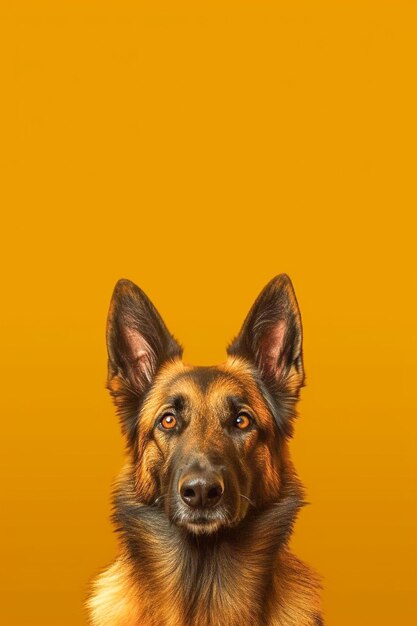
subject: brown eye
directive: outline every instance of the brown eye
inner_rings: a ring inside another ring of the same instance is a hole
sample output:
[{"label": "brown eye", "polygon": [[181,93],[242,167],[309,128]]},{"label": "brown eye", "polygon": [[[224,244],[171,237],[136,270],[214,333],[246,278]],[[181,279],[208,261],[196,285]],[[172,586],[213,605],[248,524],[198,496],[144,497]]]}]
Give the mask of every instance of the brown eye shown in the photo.
[{"label": "brown eye", "polygon": [[246,429],[251,425],[251,419],[248,414],[244,413],[240,413],[234,420],[233,424],[238,428],[241,430],[245,430]]},{"label": "brown eye", "polygon": [[167,430],[173,429],[176,425],[177,421],[174,415],[172,414],[166,414],[160,419],[160,423],[163,428]]}]

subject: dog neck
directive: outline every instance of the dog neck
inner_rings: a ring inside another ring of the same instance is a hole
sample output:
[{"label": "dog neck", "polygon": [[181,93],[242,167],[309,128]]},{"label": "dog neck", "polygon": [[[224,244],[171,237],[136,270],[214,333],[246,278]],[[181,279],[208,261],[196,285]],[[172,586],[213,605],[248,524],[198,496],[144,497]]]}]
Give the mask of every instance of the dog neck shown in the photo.
[{"label": "dog neck", "polygon": [[298,511],[303,504],[298,483],[287,484],[279,501],[261,510],[252,509],[237,527],[218,531],[211,535],[195,535],[171,523],[162,507],[145,505],[137,502],[134,497],[134,478],[125,475],[122,488],[116,492],[114,517],[130,567],[140,590],[140,602],[145,605],[147,601],[163,616],[159,623],[176,624],[189,624],[229,626],[239,624],[264,623],[266,618],[268,590],[276,573],[279,553],[285,547]]}]

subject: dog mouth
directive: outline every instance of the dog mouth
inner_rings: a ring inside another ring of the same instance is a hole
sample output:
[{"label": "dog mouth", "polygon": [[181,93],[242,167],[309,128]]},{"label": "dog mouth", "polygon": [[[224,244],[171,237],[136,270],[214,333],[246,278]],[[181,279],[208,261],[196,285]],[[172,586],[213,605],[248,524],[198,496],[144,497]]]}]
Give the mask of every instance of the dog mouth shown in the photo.
[{"label": "dog mouth", "polygon": [[182,527],[189,532],[196,534],[212,534],[224,527],[229,527],[233,525],[233,519],[228,511],[222,507],[214,511],[202,509],[198,511],[190,511],[180,506],[171,517],[171,522],[175,523],[178,527]]},{"label": "dog mouth", "polygon": [[184,522],[182,525],[190,532],[197,534],[212,534],[218,531],[222,525],[221,521],[215,520],[208,520],[204,518],[200,518],[196,521],[192,522]]}]

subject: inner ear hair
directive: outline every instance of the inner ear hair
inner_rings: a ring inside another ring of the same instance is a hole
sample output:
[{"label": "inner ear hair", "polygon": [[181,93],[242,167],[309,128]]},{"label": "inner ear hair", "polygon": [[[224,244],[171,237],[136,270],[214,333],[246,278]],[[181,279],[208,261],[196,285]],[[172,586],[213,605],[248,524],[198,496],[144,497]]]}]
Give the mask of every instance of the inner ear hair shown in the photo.
[{"label": "inner ear hair", "polygon": [[298,305],[290,278],[285,274],[280,274],[272,279],[261,292],[249,312],[238,335],[228,348],[228,354],[242,356],[252,361],[258,368],[262,376],[281,380],[286,377],[294,365],[302,379],[302,324]]}]

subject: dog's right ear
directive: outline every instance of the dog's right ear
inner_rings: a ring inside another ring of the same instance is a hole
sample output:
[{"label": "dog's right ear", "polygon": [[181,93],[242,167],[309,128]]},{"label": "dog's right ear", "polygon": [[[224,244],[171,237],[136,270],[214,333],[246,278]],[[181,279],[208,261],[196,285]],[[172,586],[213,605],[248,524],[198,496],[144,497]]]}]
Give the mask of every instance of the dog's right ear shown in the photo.
[{"label": "dog's right ear", "polygon": [[108,316],[107,325],[108,373],[107,387],[113,398],[121,420],[122,429],[128,438],[129,443],[133,444],[135,438],[137,417],[142,398],[152,382],[160,366],[169,359],[182,358],[182,348],[169,332],[155,307],[142,290],[129,280],[122,279],[117,282],[113,293]]}]

